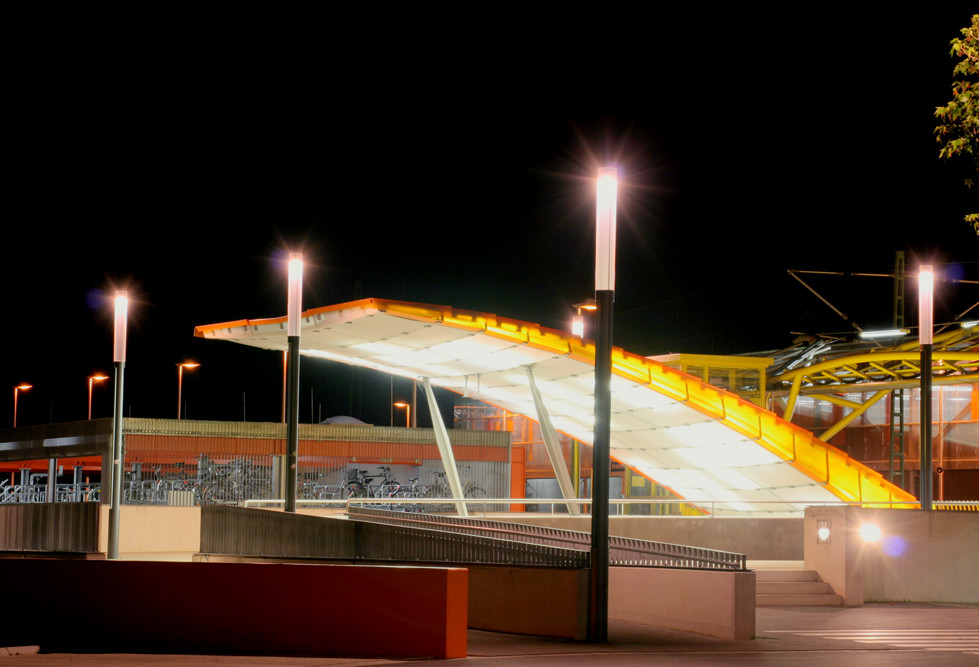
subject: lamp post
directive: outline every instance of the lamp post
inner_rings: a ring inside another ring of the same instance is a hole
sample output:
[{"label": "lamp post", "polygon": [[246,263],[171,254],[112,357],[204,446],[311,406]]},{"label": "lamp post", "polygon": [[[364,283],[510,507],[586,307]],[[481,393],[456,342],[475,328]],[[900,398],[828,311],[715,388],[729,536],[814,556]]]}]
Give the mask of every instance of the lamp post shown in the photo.
[{"label": "lamp post", "polygon": [[285,492],[285,512],[296,512],[296,501],[298,482],[298,426],[299,360],[302,295],[303,262],[301,253],[290,253],[288,269],[287,336],[288,340],[286,413],[287,429],[286,447],[287,453],[286,487]]},{"label": "lamp post", "polygon": [[177,419],[181,420],[182,396],[182,381],[184,369],[193,369],[199,367],[199,363],[189,361],[178,364],[178,402]]},{"label": "lamp post", "polygon": [[88,404],[87,419],[91,421],[92,415],[92,410],[93,388],[95,382],[100,382],[109,379],[109,376],[98,374],[88,377]]},{"label": "lamp post", "polygon": [[921,265],[919,273],[919,319],[920,369],[920,462],[919,497],[920,509],[931,510],[933,500],[932,477],[931,415],[932,383],[933,313],[933,297],[934,275],[932,265]]},{"label": "lamp post", "polygon": [[410,428],[411,424],[411,404],[404,401],[400,401],[393,404],[395,407],[402,408],[406,409],[406,428]]},{"label": "lamp post", "polygon": [[606,642],[608,635],[609,496],[610,454],[612,310],[614,298],[615,274],[617,174],[616,168],[603,168],[599,171],[597,187],[595,297],[597,312],[595,343],[595,388],[592,487],[592,538],[591,545],[589,637],[592,641]]},{"label": "lamp post", "polygon": [[126,291],[117,291],[115,299],[114,335],[113,353],[115,372],[112,460],[110,483],[110,496],[111,502],[109,514],[108,543],[107,558],[112,559],[119,559],[119,528],[122,487],[123,440],[122,435],[124,376],[126,353],[128,309],[128,297]]},{"label": "lamp post", "polygon": [[13,427],[16,428],[17,424],[18,400],[19,394],[21,391],[25,391],[31,389],[32,385],[25,383],[23,383],[14,387],[14,404],[13,423]]}]

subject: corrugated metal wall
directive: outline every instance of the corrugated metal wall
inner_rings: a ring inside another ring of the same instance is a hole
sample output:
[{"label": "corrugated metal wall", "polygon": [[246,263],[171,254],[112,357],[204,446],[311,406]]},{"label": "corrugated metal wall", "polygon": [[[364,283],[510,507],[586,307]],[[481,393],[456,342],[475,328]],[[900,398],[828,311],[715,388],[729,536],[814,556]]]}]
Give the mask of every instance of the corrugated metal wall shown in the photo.
[{"label": "corrugated metal wall", "polygon": [[[125,480],[124,502],[164,504],[172,491],[193,491],[195,503],[240,503],[246,500],[280,497],[279,468],[285,449],[286,425],[279,423],[206,422],[185,420],[127,419],[125,425]],[[393,481],[406,485],[414,478],[419,486],[438,484],[443,469],[432,429],[341,425],[299,425],[299,496],[308,499],[339,499],[341,485],[352,469],[381,483],[385,471]],[[509,433],[452,430],[449,435],[462,481],[472,497],[509,497]]]}]

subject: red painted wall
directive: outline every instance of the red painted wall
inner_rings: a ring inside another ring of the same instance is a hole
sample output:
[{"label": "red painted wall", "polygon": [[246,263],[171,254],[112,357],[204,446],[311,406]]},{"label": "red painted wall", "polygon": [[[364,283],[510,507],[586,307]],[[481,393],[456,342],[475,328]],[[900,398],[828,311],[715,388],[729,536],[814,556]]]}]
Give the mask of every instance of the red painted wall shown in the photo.
[{"label": "red painted wall", "polygon": [[0,559],[0,574],[7,601],[16,601],[16,612],[6,614],[0,626],[0,646],[37,645],[45,652],[87,652],[176,654],[433,657],[466,657],[468,574],[465,569],[283,564],[194,563],[25,559]]}]

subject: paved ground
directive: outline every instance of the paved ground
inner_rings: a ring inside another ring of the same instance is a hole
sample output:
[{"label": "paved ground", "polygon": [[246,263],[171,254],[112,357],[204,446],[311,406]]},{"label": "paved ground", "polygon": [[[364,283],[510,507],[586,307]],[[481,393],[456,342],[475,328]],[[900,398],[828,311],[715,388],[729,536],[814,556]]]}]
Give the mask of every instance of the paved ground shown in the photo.
[{"label": "paved ground", "polygon": [[475,665],[649,665],[802,665],[865,666],[926,665],[971,666],[979,665],[979,605],[873,604],[858,608],[758,608],[756,639],[731,642],[687,633],[660,631],[625,622],[610,622],[608,644],[595,644],[476,631],[469,631],[469,657],[464,660],[394,660],[359,658],[295,658],[218,656],[33,654],[0,657],[0,667],[121,665],[280,665],[298,667],[328,665],[344,666],[410,664],[417,665],[442,665],[468,663]]}]

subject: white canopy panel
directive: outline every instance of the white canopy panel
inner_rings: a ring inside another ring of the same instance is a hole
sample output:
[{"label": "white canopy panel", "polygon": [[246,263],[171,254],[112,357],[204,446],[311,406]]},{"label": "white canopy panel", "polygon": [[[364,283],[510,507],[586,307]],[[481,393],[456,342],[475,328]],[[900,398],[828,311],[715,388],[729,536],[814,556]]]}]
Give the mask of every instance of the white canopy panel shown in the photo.
[{"label": "white canopy panel", "polygon": [[[876,473],[805,431],[742,399],[651,360],[613,349],[611,455],[618,461],[714,514],[799,514],[807,504],[845,500],[880,503],[914,499]],[[300,347],[302,354],[421,380],[532,418],[536,413],[525,367],[530,366],[555,428],[584,443],[593,442],[594,346],[567,333],[545,329],[539,325],[441,306],[368,299],[303,312]],[[265,320],[248,320],[197,327],[195,335],[273,350],[288,349],[285,317]]]}]

